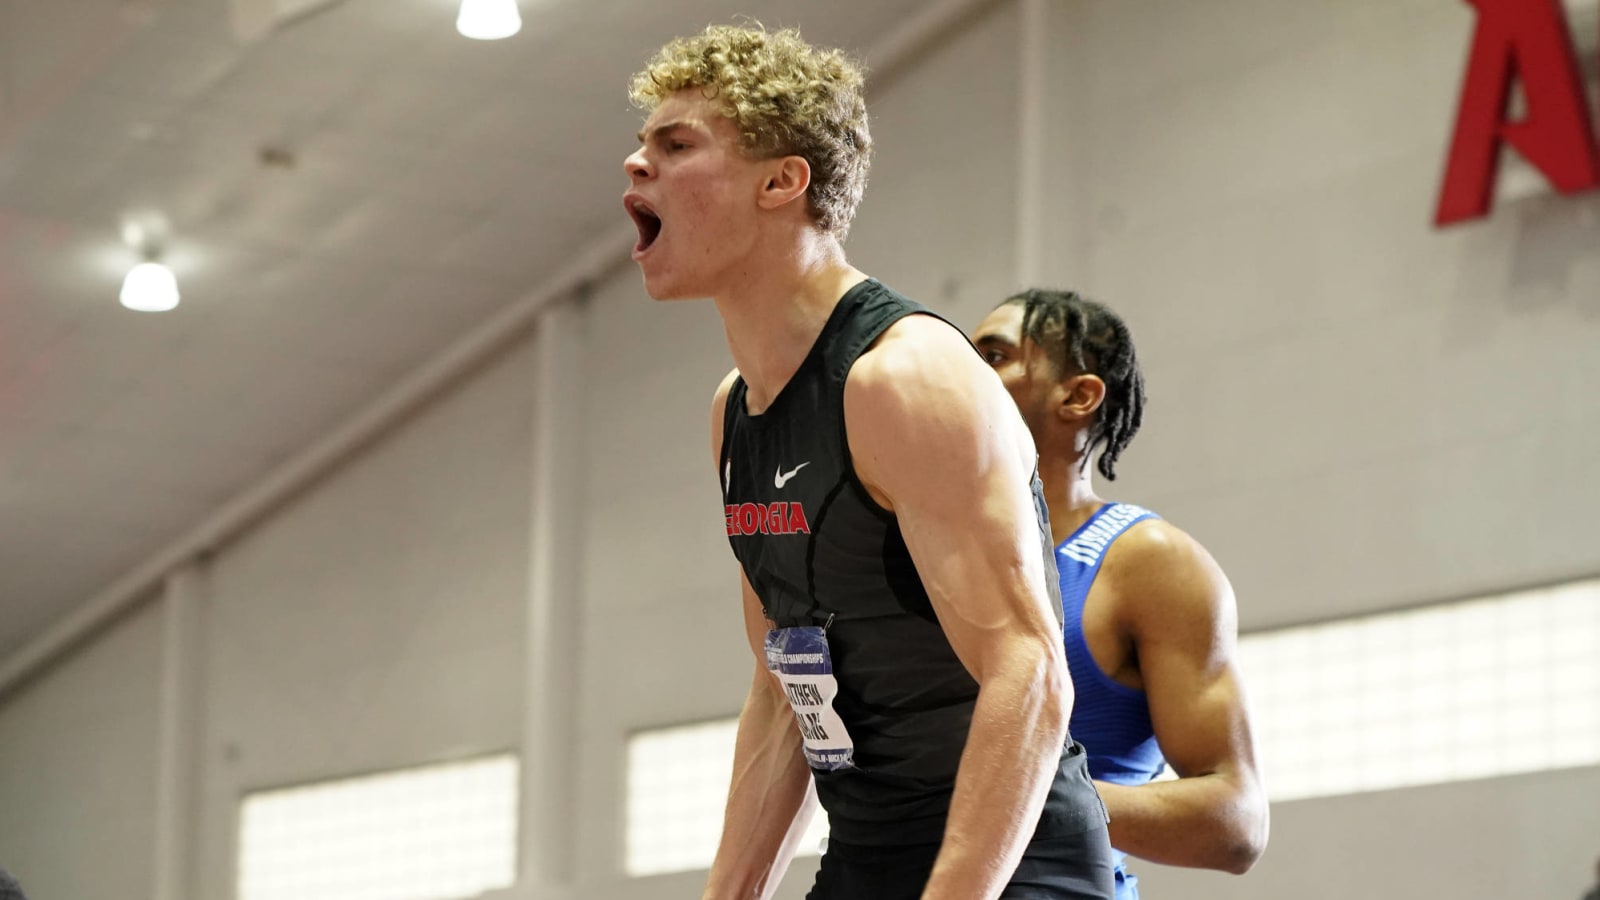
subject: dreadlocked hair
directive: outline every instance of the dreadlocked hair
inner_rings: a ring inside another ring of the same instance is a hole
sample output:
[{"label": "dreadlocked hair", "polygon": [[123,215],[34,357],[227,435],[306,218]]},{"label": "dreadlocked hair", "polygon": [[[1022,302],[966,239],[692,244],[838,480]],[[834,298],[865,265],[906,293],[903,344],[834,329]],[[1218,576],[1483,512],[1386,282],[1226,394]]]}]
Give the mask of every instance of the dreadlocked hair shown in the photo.
[{"label": "dreadlocked hair", "polygon": [[1096,466],[1105,479],[1115,480],[1115,464],[1142,424],[1145,388],[1130,331],[1121,317],[1105,306],[1071,291],[1030,289],[1004,302],[1024,306],[1022,334],[1046,351],[1062,377],[1078,374],[1094,374],[1106,384],[1105,397],[1089,429],[1089,449],[1104,446]]}]

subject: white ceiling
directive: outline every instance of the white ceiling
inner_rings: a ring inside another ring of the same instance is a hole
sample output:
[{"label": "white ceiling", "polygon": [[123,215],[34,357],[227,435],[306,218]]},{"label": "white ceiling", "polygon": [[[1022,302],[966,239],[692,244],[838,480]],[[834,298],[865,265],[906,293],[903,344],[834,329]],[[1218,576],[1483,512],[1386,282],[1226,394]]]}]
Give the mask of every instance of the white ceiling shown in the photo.
[{"label": "white ceiling", "polygon": [[[666,38],[744,13],[773,25],[801,25],[809,39],[861,51],[926,2],[913,0],[521,0],[525,30],[510,40],[480,44],[454,33],[455,0],[0,0],[0,660],[161,549],[286,458],[314,442],[463,333],[547,280],[560,263],[618,226],[623,158],[639,119],[626,100],[626,77]],[[168,260],[180,278],[184,304],[167,315],[133,314],[115,302],[122,275],[136,259],[119,235],[128,216],[169,222]],[[251,43],[236,37],[235,20],[305,8]],[[263,148],[287,150],[293,165],[263,164]]]}]

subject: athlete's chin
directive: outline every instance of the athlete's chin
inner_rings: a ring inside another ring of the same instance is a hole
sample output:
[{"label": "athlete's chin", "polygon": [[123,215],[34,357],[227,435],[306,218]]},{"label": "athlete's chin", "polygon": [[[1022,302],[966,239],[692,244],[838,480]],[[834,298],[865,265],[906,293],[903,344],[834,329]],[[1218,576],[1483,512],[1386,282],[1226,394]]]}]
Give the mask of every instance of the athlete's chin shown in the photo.
[{"label": "athlete's chin", "polygon": [[645,286],[646,292],[651,299],[658,302],[676,302],[696,299],[695,295],[676,290],[670,288],[653,286],[647,279]]},{"label": "athlete's chin", "polygon": [[645,269],[643,276],[646,293],[654,300],[660,302],[683,301],[700,299],[709,295],[705,292],[696,290],[696,286],[680,278],[671,277],[663,273],[653,273]]}]

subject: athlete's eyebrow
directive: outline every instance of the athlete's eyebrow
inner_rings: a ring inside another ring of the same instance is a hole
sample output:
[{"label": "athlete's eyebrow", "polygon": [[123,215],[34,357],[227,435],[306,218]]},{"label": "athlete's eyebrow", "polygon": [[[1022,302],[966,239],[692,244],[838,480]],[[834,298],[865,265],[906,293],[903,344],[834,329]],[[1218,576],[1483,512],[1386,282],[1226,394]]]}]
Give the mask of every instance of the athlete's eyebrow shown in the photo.
[{"label": "athlete's eyebrow", "polygon": [[640,143],[642,144],[646,142],[647,136],[658,139],[677,129],[688,127],[687,123],[680,121],[674,121],[658,125],[649,130],[648,136],[646,130],[640,130],[637,136]]},{"label": "athlete's eyebrow", "polygon": [[974,345],[998,345],[1011,348],[1018,346],[1016,341],[1005,335],[997,333],[989,332],[976,336],[973,340]]}]

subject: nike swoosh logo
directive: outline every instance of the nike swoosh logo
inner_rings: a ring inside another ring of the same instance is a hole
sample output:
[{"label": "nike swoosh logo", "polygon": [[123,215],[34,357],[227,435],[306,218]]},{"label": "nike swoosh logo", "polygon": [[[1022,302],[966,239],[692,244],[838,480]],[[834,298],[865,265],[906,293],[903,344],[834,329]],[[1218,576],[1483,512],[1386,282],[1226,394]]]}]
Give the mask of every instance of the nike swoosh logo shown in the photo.
[{"label": "nike swoosh logo", "polygon": [[783,472],[780,464],[774,479],[774,486],[778,489],[783,489],[788,482],[803,468],[809,464],[809,462],[803,462],[787,473]]}]

